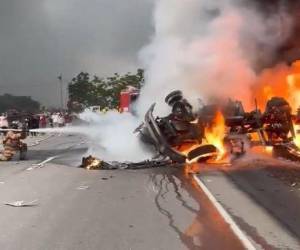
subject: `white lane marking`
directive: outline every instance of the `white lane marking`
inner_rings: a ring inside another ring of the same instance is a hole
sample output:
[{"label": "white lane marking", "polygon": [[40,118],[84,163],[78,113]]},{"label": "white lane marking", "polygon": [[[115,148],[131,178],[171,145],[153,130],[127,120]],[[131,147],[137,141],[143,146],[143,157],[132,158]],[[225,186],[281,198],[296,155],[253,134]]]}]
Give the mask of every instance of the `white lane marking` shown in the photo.
[{"label": "white lane marking", "polygon": [[[36,164],[32,164],[31,167],[27,168],[26,170],[30,171],[36,169],[36,168],[40,168],[44,167],[45,164],[59,157],[64,154],[60,154],[62,155],[57,155],[50,157],[49,157],[45,160],[41,162]],[[82,141],[76,144],[74,144],[66,148],[65,149],[65,150],[69,150],[77,146],[79,146],[86,143],[85,141]]]},{"label": "white lane marking", "polygon": [[198,184],[221,215],[224,219],[230,226],[230,227],[234,233],[240,240],[246,249],[250,250],[254,250],[256,249],[252,243],[245,234],[238,226],[234,221],[232,218],[219,202],[216,199],[213,195],[201,180],[195,175],[193,175],[193,177]]},{"label": "white lane marking", "polygon": [[40,168],[44,167],[45,164],[59,157],[58,155],[56,156],[54,156],[50,157],[43,161],[37,164],[32,164],[32,167],[26,168],[28,169],[25,169],[29,171],[34,169],[36,168]]},{"label": "white lane marking", "polygon": [[[35,163],[31,165],[32,166],[26,169],[26,170],[30,171],[36,169],[36,168],[40,168],[44,167],[45,164],[63,155],[64,154],[59,154],[61,155],[56,155],[49,157],[45,160],[39,163]],[[66,148],[65,149],[65,150],[69,150],[73,148],[81,145],[86,143],[85,141],[81,141],[81,142],[74,144]],[[50,138],[49,136],[48,138]]]}]

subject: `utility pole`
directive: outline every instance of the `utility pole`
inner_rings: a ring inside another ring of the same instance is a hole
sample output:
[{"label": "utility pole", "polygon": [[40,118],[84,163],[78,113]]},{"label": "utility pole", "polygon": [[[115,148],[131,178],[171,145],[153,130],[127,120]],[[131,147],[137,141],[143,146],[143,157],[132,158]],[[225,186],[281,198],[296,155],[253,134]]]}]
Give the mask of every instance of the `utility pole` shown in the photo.
[{"label": "utility pole", "polygon": [[62,75],[61,73],[58,77],[59,81],[60,95],[60,106],[62,112],[64,107],[63,96],[63,84]]}]

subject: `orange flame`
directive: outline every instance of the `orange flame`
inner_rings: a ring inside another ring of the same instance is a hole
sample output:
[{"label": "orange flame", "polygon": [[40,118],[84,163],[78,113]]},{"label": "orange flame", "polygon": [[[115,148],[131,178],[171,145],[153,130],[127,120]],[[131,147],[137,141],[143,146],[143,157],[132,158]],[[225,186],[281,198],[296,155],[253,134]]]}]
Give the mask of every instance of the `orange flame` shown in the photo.
[{"label": "orange flame", "polygon": [[[272,97],[277,96],[285,98],[289,103],[291,105],[292,111],[295,114],[300,106],[300,60],[294,62],[291,66],[283,65],[278,65],[274,68],[264,70],[254,85],[252,90],[253,94],[253,97],[257,99],[259,108],[264,109],[267,101]],[[296,137],[293,142],[300,148],[300,135],[296,133]],[[300,129],[300,125],[295,125],[295,132]]]},{"label": "orange flame", "polygon": [[290,67],[282,64],[278,65],[274,68],[270,69],[266,69],[262,72],[257,81],[252,88],[253,97],[257,99],[258,104],[259,108],[264,109],[267,101],[272,97],[277,96],[285,98],[290,104],[294,113],[300,105],[300,61],[295,61]]},{"label": "orange flame", "polygon": [[295,145],[300,148],[300,134],[296,132],[300,130],[300,125],[294,125],[295,132],[296,136],[293,141],[294,141]]},{"label": "orange flame", "polygon": [[211,127],[205,129],[205,136],[208,144],[212,144],[213,145],[218,149],[218,153],[217,157],[214,161],[214,162],[218,162],[224,159],[226,154],[226,150],[224,145],[225,131],[226,133],[225,120],[223,114],[219,111],[218,111],[214,119],[213,123]]}]

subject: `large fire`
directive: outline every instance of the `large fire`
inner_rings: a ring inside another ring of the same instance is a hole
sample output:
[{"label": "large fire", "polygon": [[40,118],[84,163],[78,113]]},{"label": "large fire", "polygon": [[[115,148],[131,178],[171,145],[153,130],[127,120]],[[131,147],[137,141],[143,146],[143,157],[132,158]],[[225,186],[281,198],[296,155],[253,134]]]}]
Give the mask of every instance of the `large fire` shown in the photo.
[{"label": "large fire", "polygon": [[278,96],[285,98],[290,104],[295,113],[300,105],[300,61],[295,61],[290,67],[286,65],[279,65],[274,68],[269,69],[265,69],[261,74],[257,81],[254,85],[252,89],[253,96],[257,101],[259,108],[264,109],[267,102],[271,97]]},{"label": "large fire", "polygon": [[[199,146],[209,144],[215,146],[217,150],[217,154],[209,154],[212,158],[206,162],[211,163],[224,163],[228,161],[226,160],[225,159],[226,153],[226,149],[224,145],[224,140],[226,133],[225,119],[223,115],[220,111],[218,111],[215,116],[210,126],[205,128],[205,137],[206,141],[202,144],[197,143],[195,142],[185,143],[181,145],[176,149],[178,150],[183,154],[187,156],[189,152],[199,147]],[[196,158],[191,160],[187,160],[187,163],[190,164],[197,162],[198,158]],[[200,158],[203,157],[207,157],[209,155],[201,155]]]},{"label": "large fire", "polygon": [[219,111],[218,111],[213,121],[213,124],[205,129],[205,136],[208,144],[212,144],[213,145],[218,149],[218,153],[217,158],[213,161],[218,162],[223,160],[226,154],[226,149],[224,145],[224,140],[226,131],[225,120],[223,114]]},{"label": "large fire", "polygon": [[[300,60],[294,62],[291,66],[288,66],[283,64],[271,69],[265,69],[260,76],[257,82],[252,89],[253,93],[253,97],[256,98],[259,108],[264,109],[267,102],[271,97],[278,96],[285,98],[291,106],[293,114],[296,114],[300,105]],[[295,144],[300,148],[300,136],[296,133],[300,129],[300,125],[294,124],[296,134],[296,138],[294,140]]]},{"label": "large fire", "polygon": [[[239,107],[237,102],[234,112],[238,114],[225,120],[224,114],[220,111],[217,112],[212,122],[204,128],[204,135],[206,142],[199,143],[198,141],[193,141],[185,143],[176,148],[187,157],[187,163],[190,164],[197,162],[201,159],[205,160],[210,163],[228,163],[229,157],[229,151],[238,156],[244,154],[244,143],[243,139],[231,135],[227,130],[228,129],[233,132],[250,138],[252,146],[260,142],[263,148],[263,151],[273,155],[274,150],[273,146],[277,143],[275,152],[280,153],[280,147],[279,143],[282,142],[283,151],[290,148],[295,150],[294,145],[300,148],[300,60],[294,62],[291,66],[283,65],[278,65],[271,69],[266,69],[262,72],[253,85],[251,90],[252,96],[262,113],[257,110],[245,113],[240,112]],[[208,144],[214,146],[212,152],[209,152]],[[289,144],[292,135],[294,138],[294,144]],[[201,149],[203,153],[198,157],[194,157],[197,153],[201,153]],[[257,133],[258,140],[255,140],[255,133]],[[222,110],[226,114],[227,109]],[[227,142],[225,147],[224,139]]]}]

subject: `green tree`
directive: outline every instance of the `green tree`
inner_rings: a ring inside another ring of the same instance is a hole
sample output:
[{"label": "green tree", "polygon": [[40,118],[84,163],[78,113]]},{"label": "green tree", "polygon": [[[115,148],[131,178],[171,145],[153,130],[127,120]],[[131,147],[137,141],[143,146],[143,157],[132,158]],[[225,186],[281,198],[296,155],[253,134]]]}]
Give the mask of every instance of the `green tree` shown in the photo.
[{"label": "green tree", "polygon": [[[129,73],[122,75],[116,73],[112,76],[104,78],[99,78],[98,76],[94,76],[92,80],[88,73],[82,72],[77,75],[69,84],[69,103],[79,103],[86,107],[98,105],[102,107],[115,108],[119,108],[119,100],[120,92],[130,86],[140,89],[144,83],[144,70],[138,69],[135,74]],[[70,104],[69,107],[73,107]]]}]

